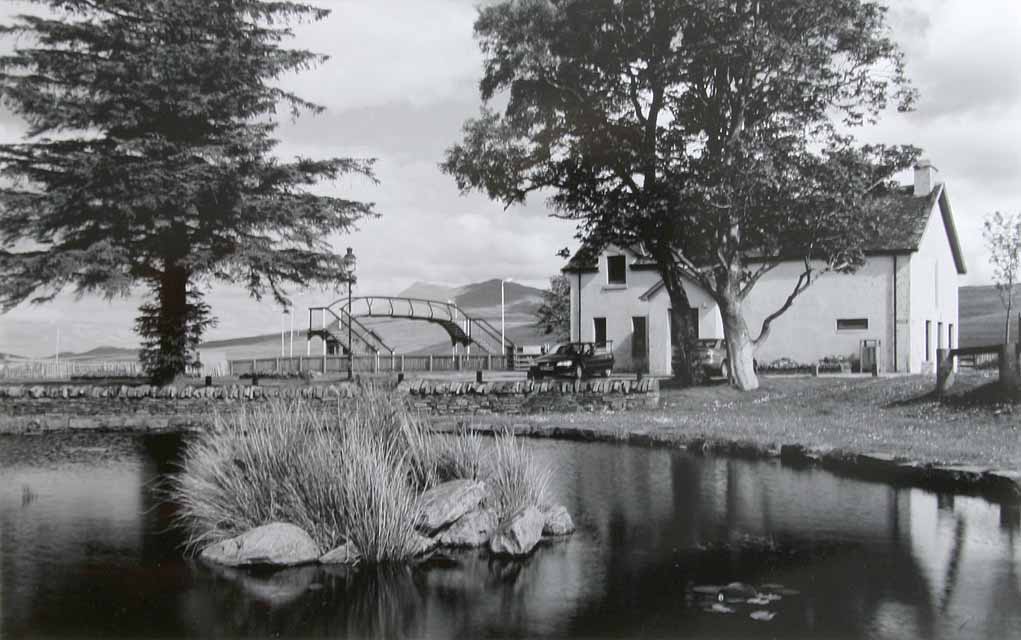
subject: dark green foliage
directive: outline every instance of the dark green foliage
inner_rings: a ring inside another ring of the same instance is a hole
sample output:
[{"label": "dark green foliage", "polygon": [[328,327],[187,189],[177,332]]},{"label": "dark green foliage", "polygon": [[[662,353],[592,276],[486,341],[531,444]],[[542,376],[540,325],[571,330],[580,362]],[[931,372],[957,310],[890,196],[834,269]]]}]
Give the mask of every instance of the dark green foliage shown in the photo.
[{"label": "dark green foliage", "polygon": [[550,278],[550,289],[543,291],[543,302],[535,313],[537,320],[537,326],[547,334],[553,334],[557,341],[570,339],[570,285],[566,276],[560,275]]},{"label": "dark green foliage", "polygon": [[286,283],[338,285],[346,276],[343,263],[325,240],[330,233],[348,230],[356,219],[373,213],[370,204],[312,194],[308,189],[320,181],[355,172],[372,179],[371,162],[344,158],[281,160],[273,156],[276,109],[282,105],[293,115],[322,109],[271,84],[280,77],[324,61],[324,56],[281,46],[295,21],[323,19],[330,12],[302,3],[247,0],[84,0],[36,1],[44,13],[20,16],[0,30],[16,48],[0,59],[0,101],[29,124],[24,142],[0,146],[0,303],[6,311],[26,300],[47,302],[65,287],[111,297],[126,294],[134,284],[147,284],[154,293],[154,302],[143,307],[137,326],[150,346],[159,341],[158,356],[146,362],[159,379],[182,370],[193,356],[183,353],[208,324],[208,308],[185,310],[184,298],[213,279],[243,285],[256,298],[270,293],[277,303],[287,304]]},{"label": "dark green foliage", "polygon": [[[823,270],[852,271],[863,263],[865,240],[875,232],[880,210],[869,202],[889,186],[890,177],[918,156],[913,147],[858,146],[846,130],[873,120],[893,101],[901,110],[911,108],[915,95],[905,78],[901,52],[887,34],[884,6],[868,0],[623,0],[508,0],[483,8],[474,28],[485,58],[480,90],[483,101],[506,96],[506,106],[500,113],[488,108],[465,124],[463,140],[449,150],[443,167],[463,190],[479,190],[507,204],[521,202],[531,192],[547,191],[556,216],[579,221],[579,237],[590,246],[641,244],[658,265],[676,311],[689,308],[681,279],[692,280],[712,295],[722,309],[729,347],[741,350],[739,386],[753,389],[752,354],[755,342],[766,338],[770,325]],[[752,340],[744,321],[740,304],[763,274],[788,258],[809,258],[802,278]],[[683,332],[684,316],[675,316],[675,330]]]}]

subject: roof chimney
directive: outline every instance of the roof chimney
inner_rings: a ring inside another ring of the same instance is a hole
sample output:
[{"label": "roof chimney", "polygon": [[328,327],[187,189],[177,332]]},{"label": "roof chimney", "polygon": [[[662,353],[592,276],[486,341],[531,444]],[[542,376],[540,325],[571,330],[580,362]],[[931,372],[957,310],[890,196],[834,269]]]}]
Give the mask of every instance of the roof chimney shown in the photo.
[{"label": "roof chimney", "polygon": [[931,163],[928,159],[919,159],[914,168],[914,196],[919,197],[927,196],[931,193],[938,182],[938,170]]}]

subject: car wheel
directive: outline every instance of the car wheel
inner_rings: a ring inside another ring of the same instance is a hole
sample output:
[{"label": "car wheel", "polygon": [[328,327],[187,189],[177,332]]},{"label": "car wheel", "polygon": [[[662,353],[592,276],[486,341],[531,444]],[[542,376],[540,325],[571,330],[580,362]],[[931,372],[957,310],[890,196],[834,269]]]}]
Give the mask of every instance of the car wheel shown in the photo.
[{"label": "car wheel", "polygon": [[721,364],[720,373],[721,377],[729,380],[729,365],[726,359]]},{"label": "car wheel", "polygon": [[575,378],[578,380],[582,380],[584,376],[584,373],[582,365],[581,366],[580,364],[576,366],[575,371]]}]

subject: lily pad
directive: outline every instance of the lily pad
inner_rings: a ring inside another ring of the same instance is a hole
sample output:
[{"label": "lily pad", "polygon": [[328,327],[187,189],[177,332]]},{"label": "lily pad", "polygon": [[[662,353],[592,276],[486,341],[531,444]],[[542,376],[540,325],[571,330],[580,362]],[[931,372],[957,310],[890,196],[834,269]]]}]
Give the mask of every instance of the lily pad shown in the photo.
[{"label": "lily pad", "polygon": [[765,610],[756,610],[750,614],[750,618],[754,620],[761,621],[769,621],[773,619],[776,615],[776,613]]},{"label": "lily pad", "polygon": [[715,603],[707,610],[716,613],[729,614],[735,612],[735,609],[719,603]]},{"label": "lily pad", "polygon": [[[755,598],[751,598],[746,601],[749,604],[760,606],[764,606],[769,604],[774,600],[765,594],[761,594]],[[779,596],[776,597],[779,598]]]},{"label": "lily pad", "polygon": [[691,591],[697,594],[703,595],[716,596],[720,591],[722,587],[714,585],[700,585],[692,587]]}]

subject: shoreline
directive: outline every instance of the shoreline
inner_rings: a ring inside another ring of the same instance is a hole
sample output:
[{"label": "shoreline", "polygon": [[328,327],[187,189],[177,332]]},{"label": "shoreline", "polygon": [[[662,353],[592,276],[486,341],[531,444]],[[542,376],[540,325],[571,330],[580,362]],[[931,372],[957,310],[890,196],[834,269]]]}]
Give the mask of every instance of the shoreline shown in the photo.
[{"label": "shoreline", "polygon": [[609,443],[650,448],[682,450],[694,455],[714,455],[755,460],[773,460],[792,468],[817,468],[856,479],[961,494],[975,495],[994,502],[1021,503],[1021,471],[977,465],[945,464],[935,461],[917,460],[883,452],[861,452],[831,447],[812,447],[796,443],[777,444],[716,436],[704,436],[642,430],[623,430],[611,431],[582,427],[558,427],[510,421],[481,423],[475,420],[439,420],[431,421],[435,433],[450,433],[462,429],[489,436],[509,430],[521,437],[579,442]]}]

